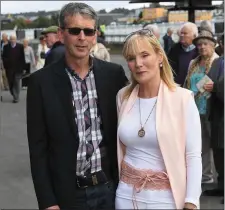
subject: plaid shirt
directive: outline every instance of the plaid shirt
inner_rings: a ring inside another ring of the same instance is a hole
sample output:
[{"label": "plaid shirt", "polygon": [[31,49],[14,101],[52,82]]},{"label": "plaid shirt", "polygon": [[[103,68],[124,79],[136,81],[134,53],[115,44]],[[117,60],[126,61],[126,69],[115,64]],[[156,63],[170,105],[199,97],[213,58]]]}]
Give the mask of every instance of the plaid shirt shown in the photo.
[{"label": "plaid shirt", "polygon": [[[76,174],[79,176],[84,176],[89,173],[93,173],[101,170],[101,160],[102,156],[100,151],[99,146],[102,140],[102,135],[100,126],[101,124],[101,120],[97,104],[97,94],[94,75],[93,72],[93,65],[89,68],[89,72],[86,77],[82,80],[76,73],[68,68],[66,70],[70,79],[72,87],[73,93],[73,103],[75,115],[75,120],[78,127],[79,141],[79,145],[77,153],[77,161]],[[89,106],[89,110],[91,121],[91,125],[90,129],[86,130],[85,127],[84,110],[85,112],[84,105],[87,102]],[[87,93],[88,98],[87,101],[82,98],[82,91],[81,86],[82,82],[86,84],[88,95]],[[93,154],[87,160],[86,148],[89,144],[87,143],[90,142],[93,150]]]}]

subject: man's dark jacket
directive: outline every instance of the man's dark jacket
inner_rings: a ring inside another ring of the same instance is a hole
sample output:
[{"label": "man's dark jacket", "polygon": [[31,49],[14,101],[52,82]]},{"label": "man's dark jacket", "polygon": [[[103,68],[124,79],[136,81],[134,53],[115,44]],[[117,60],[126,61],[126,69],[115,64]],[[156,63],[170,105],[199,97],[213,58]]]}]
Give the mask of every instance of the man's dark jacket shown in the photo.
[{"label": "man's dark jacket", "polygon": [[2,56],[4,68],[5,68],[7,77],[9,84],[10,84],[13,82],[15,74],[22,74],[24,69],[25,69],[25,61],[24,48],[22,44],[18,43],[17,42],[15,48],[12,48],[10,43],[6,45],[5,45],[3,49],[3,54]]},{"label": "man's dark jacket", "polygon": [[[39,208],[43,209],[54,205],[58,205],[62,208],[67,209],[72,206],[75,206],[76,182],[76,167],[77,153],[79,142],[78,129],[74,117],[74,113],[72,101],[72,88],[70,80],[65,70],[65,57],[58,61],[36,72],[30,76],[27,95],[27,128],[30,156],[31,169],[33,181],[38,202]],[[99,107],[102,119],[103,133],[103,139],[108,150],[109,163],[112,176],[114,181],[118,182],[118,177],[117,154],[116,150],[117,146],[117,117],[116,96],[119,90],[125,86],[127,80],[122,66],[94,58],[93,61],[93,70],[95,78]]]},{"label": "man's dark jacket", "polygon": [[168,34],[166,34],[163,36],[164,44],[164,49],[166,53],[167,54],[168,54],[170,50],[174,43],[174,42],[171,36],[168,36]]},{"label": "man's dark jacket", "polygon": [[209,118],[211,122],[211,144],[212,148],[220,149],[224,149],[224,66],[225,65],[221,66],[222,60],[225,60],[224,59],[223,55],[213,61],[211,69],[208,74],[209,77],[213,80],[214,84],[212,95],[209,102],[210,102],[208,106],[209,114]]},{"label": "man's dark jacket", "polygon": [[59,41],[55,43],[54,44],[50,50],[49,54],[48,52],[46,58],[45,57],[45,62],[44,67],[46,67],[46,66],[51,64],[51,63],[59,61],[64,55],[65,57],[65,49],[64,44],[63,44]]},{"label": "man's dark jacket", "polygon": [[189,52],[185,52],[183,48],[182,47],[181,43],[177,43],[173,45],[168,54],[168,59],[171,66],[173,70],[174,78],[175,82],[183,86],[184,83],[187,75],[189,65],[191,60],[195,59],[199,54],[197,48],[194,49]]}]

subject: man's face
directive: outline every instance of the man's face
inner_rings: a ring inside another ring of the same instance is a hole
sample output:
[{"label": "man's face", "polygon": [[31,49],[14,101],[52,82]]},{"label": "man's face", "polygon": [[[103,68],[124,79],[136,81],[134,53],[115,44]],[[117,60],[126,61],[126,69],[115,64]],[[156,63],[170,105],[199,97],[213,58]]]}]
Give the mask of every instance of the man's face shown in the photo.
[{"label": "man's face", "polygon": [[8,41],[8,37],[7,34],[2,34],[2,38],[3,42],[4,42]]},{"label": "man's face", "polygon": [[[95,30],[95,20],[94,20],[87,16],[77,15],[73,16],[68,16],[65,21],[66,23],[66,29],[60,29],[60,34],[61,42],[64,43],[66,50],[67,53],[72,57],[79,59],[85,58],[85,57],[89,56],[90,50],[92,47],[96,42],[97,34]],[[85,34],[85,30],[78,30],[80,29],[88,29],[89,32]],[[67,28],[77,28],[76,30],[72,31],[71,31]]]},{"label": "man's face", "polygon": [[185,46],[187,46],[191,45],[194,38],[195,38],[193,34],[193,33],[190,28],[186,27],[183,27],[180,32],[180,43]]},{"label": "man's face", "polygon": [[49,33],[45,34],[45,39],[47,47],[50,48],[58,41],[58,35],[55,33]]},{"label": "man's face", "polygon": [[15,36],[11,36],[10,39],[11,44],[14,45],[16,44],[17,40]]},{"label": "man's face", "polygon": [[169,30],[168,33],[169,36],[172,36],[173,32],[172,30]]}]

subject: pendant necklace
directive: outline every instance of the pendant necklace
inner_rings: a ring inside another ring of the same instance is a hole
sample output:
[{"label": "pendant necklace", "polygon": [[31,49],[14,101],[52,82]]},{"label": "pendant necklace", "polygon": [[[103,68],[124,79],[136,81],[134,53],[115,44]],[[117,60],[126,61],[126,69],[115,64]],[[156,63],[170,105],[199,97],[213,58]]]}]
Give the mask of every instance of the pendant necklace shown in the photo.
[{"label": "pendant necklace", "polygon": [[140,101],[140,97],[139,100],[139,112],[140,116],[139,114],[140,118],[140,123],[141,127],[139,131],[138,132],[138,136],[140,137],[144,137],[145,136],[145,132],[144,127],[148,120],[157,102],[157,100],[156,100],[154,105],[149,115],[148,116],[148,117],[145,122],[143,126],[141,120],[142,117],[141,116]]}]

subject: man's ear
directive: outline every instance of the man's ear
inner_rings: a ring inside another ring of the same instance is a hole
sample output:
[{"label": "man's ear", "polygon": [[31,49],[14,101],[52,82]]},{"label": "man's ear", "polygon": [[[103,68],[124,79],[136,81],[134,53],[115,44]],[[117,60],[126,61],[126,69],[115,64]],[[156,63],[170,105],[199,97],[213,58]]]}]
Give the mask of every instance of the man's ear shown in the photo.
[{"label": "man's ear", "polygon": [[59,28],[58,31],[57,36],[58,34],[59,41],[64,44],[64,37],[63,33],[64,33],[63,29]]}]

